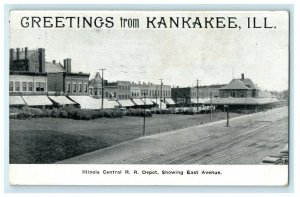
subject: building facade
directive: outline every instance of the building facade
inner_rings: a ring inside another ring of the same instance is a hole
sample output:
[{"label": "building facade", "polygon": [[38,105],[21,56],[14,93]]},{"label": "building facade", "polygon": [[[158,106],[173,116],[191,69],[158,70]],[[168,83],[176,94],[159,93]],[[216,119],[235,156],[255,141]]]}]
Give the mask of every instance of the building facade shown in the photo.
[{"label": "building facade", "polygon": [[[146,83],[136,83],[128,81],[124,81],[108,82],[105,79],[103,83],[104,85],[104,98],[112,99],[116,100],[120,100],[135,99],[144,97],[144,95],[148,98],[156,98],[164,100],[166,98],[170,98],[171,96],[171,86],[169,85]],[[99,73],[97,72],[94,78],[90,80],[89,85],[89,94],[94,97],[99,98],[101,98],[102,90],[102,79]]]},{"label": "building facade", "polygon": [[9,83],[9,91],[10,95],[26,95],[39,94],[37,95],[43,94],[47,94],[47,74],[45,73],[26,72],[18,71],[12,71],[10,72]]},{"label": "building facade", "polygon": [[82,72],[76,73],[72,72],[71,59],[69,58],[63,60],[63,64],[54,60],[51,62],[47,62],[45,58],[45,49],[39,48],[36,50],[30,50],[26,47],[23,49],[18,48],[16,49],[10,49],[10,88],[9,86],[10,93],[16,94],[17,91],[19,95],[20,94],[32,94],[65,95],[89,95],[88,90],[89,74],[81,73]]},{"label": "building facade", "polygon": [[226,85],[207,85],[209,86],[190,87],[181,87],[172,88],[171,90],[171,94],[172,98],[176,103],[187,104],[191,104],[193,99],[201,98],[202,99],[207,99],[211,97],[213,98],[218,97],[219,97],[219,88],[220,88]]}]

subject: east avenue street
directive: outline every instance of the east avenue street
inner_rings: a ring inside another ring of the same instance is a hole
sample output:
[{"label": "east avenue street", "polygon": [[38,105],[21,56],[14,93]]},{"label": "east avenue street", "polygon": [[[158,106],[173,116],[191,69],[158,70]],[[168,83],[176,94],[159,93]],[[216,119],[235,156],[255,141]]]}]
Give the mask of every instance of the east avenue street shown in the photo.
[{"label": "east avenue street", "polygon": [[281,107],[257,113],[235,117],[230,119],[230,126],[226,128],[226,120],[222,120],[168,132],[151,135],[135,139],[68,159],[58,162],[60,164],[199,164],[203,165],[208,164],[261,164],[265,157],[278,154],[281,150],[287,146],[288,142],[288,107]]}]

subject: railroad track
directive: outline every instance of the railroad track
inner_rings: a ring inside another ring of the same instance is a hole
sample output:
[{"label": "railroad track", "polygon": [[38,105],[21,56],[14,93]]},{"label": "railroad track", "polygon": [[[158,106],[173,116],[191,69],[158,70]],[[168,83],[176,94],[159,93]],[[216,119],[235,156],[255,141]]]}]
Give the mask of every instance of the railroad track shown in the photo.
[{"label": "railroad track", "polygon": [[[254,134],[259,130],[272,124],[272,122],[262,122],[260,123],[264,123],[264,125],[257,128],[255,128],[249,131],[233,137],[231,136],[222,140],[217,142],[219,144],[217,145],[213,145],[199,151],[199,150],[187,154],[181,155],[183,156],[168,161],[161,164],[178,164],[176,163],[183,164],[188,164],[192,163],[196,161],[200,158],[207,156],[225,148],[237,142],[247,138]],[[223,134],[218,136],[214,135],[203,138],[201,140],[183,147],[181,148],[175,148],[165,149],[160,152],[152,152],[150,157],[149,158],[149,153],[147,154],[139,155],[131,158],[129,163],[127,159],[126,158],[126,163],[136,164],[147,163],[147,161],[150,161],[156,158],[159,158],[163,156],[181,151],[183,151],[201,144],[207,139],[214,137],[218,138],[228,135],[225,133]],[[246,125],[248,126],[243,126],[239,129],[243,129],[254,126],[252,125]],[[194,157],[191,159],[187,158],[189,157]],[[197,155],[196,159],[195,155]],[[124,164],[125,160],[123,160]]]}]

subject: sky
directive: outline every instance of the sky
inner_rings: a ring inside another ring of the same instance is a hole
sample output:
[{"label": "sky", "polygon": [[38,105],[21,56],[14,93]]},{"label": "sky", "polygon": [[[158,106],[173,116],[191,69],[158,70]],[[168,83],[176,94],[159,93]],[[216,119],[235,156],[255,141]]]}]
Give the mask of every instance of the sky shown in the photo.
[{"label": "sky", "polygon": [[[263,90],[283,90],[288,88],[289,55],[288,50],[289,46],[288,42],[289,30],[287,13],[283,12],[152,12],[89,12],[85,11],[78,12],[66,11],[62,12],[52,11],[22,11],[18,12],[11,12],[10,23],[10,49],[15,47],[34,49],[42,47],[46,49],[46,61],[55,60],[62,63],[64,58],[72,58],[72,71],[90,73],[92,77],[100,69],[104,68],[104,78],[110,81],[124,80],[128,81],[160,83],[161,77],[164,84],[183,87],[196,85],[197,78],[199,81],[199,85],[226,84],[230,82],[232,78],[240,78],[242,72],[246,78],[250,78]],[[112,16],[116,19],[123,17],[140,19],[140,28],[119,28],[118,20],[115,20],[115,27],[110,29],[99,28],[64,28],[60,29],[54,28],[22,28],[19,23],[22,16],[44,16],[54,16]],[[224,28],[223,29],[146,29],[144,25],[146,16],[155,17],[183,16],[200,17],[232,16],[237,17],[241,30]],[[246,18],[254,16],[259,18],[268,17],[268,22],[277,28],[267,29],[245,29]]]}]

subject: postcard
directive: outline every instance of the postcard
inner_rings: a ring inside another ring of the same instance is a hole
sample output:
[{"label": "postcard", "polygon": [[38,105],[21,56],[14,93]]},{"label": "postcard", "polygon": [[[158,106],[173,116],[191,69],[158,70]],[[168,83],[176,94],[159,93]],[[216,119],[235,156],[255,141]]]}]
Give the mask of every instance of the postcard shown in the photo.
[{"label": "postcard", "polygon": [[247,186],[288,186],[289,144],[289,20],[289,11],[158,11],[36,10],[11,10],[9,28],[9,62],[9,98],[9,143],[9,177],[11,185],[214,185]]}]

